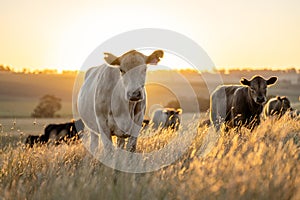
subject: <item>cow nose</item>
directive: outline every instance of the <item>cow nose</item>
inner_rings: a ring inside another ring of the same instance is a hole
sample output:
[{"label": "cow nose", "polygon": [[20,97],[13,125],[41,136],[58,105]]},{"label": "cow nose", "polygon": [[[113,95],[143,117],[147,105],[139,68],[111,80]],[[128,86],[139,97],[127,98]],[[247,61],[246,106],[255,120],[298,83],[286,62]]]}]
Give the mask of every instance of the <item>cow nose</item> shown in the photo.
[{"label": "cow nose", "polygon": [[132,101],[137,101],[141,99],[142,99],[142,93],[140,89],[138,89],[132,93],[130,92],[127,93],[128,99]]},{"label": "cow nose", "polygon": [[258,96],[257,98],[257,102],[260,103],[264,103],[265,102],[265,98],[262,96]]}]

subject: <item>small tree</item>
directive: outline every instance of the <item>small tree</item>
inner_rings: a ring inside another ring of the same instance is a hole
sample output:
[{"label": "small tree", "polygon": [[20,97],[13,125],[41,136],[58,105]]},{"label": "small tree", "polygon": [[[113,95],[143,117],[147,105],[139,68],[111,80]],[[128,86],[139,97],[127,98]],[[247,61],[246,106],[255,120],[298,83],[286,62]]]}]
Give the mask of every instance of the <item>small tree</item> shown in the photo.
[{"label": "small tree", "polygon": [[38,105],[36,107],[31,115],[33,117],[41,118],[43,117],[48,118],[52,118],[55,116],[55,112],[59,111],[61,108],[61,99],[52,95],[44,95],[40,100]]}]

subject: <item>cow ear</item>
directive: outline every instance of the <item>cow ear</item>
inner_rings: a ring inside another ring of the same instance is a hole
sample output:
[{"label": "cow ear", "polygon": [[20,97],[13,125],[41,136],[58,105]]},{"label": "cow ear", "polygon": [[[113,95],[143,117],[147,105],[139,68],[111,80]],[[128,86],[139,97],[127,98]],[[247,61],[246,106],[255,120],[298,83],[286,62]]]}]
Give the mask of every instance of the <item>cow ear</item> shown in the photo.
[{"label": "cow ear", "polygon": [[280,96],[276,96],[277,100],[281,100],[281,97]]},{"label": "cow ear", "polygon": [[250,86],[250,81],[249,81],[245,78],[241,78],[240,83],[243,85]]},{"label": "cow ear", "polygon": [[117,57],[114,55],[110,53],[104,53],[104,58],[106,62],[110,65],[118,65],[118,66],[120,65],[120,61],[119,57]]},{"label": "cow ear", "polygon": [[176,112],[176,114],[182,114],[182,109],[180,108],[178,108]]},{"label": "cow ear", "polygon": [[157,50],[155,51],[150,55],[146,57],[146,64],[157,65],[157,64],[160,60],[160,58],[162,58],[164,54],[165,53],[161,50]]},{"label": "cow ear", "polygon": [[269,78],[266,82],[267,82],[267,85],[272,85],[276,82],[278,78],[274,76],[274,77]]},{"label": "cow ear", "polygon": [[285,96],[283,96],[281,97],[282,101],[285,101],[290,102],[288,98]]}]

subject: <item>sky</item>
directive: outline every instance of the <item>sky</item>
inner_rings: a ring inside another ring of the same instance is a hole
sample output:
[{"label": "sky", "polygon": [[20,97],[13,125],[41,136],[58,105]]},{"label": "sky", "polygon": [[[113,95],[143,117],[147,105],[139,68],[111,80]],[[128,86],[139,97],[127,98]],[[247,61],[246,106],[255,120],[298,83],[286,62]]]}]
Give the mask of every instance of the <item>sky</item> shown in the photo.
[{"label": "sky", "polygon": [[228,0],[224,1],[212,0],[208,1],[196,0],[175,0],[171,1],[153,0],[149,1],[133,0],[95,0],[66,0],[62,1],[52,0],[0,0],[0,23],[1,29],[0,46],[0,64],[9,65],[17,69],[26,68],[36,69],[51,68],[70,70],[75,70],[79,69],[91,52],[105,41],[118,34],[135,29],[146,28],[160,28],[175,31],[186,36],[194,41],[202,47],[217,67],[270,67],[278,68],[287,67],[300,67],[300,0]]}]

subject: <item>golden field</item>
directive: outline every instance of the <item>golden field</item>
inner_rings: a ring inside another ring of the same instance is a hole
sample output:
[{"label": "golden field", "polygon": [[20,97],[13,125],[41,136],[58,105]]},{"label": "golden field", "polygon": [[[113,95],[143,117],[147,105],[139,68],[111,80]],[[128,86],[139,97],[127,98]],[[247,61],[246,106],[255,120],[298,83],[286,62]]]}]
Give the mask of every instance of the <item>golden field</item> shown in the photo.
[{"label": "golden field", "polygon": [[[299,174],[300,168],[300,125],[299,120],[290,118],[286,116],[277,121],[270,119],[264,121],[252,132],[243,128],[239,134],[234,129],[226,133],[222,132],[218,135],[207,126],[196,128],[199,121],[192,121],[184,128],[187,134],[182,139],[182,146],[188,136],[193,141],[183,155],[173,163],[156,171],[147,173],[128,173],[117,171],[106,166],[89,154],[83,144],[79,142],[70,145],[64,144],[57,146],[46,145],[42,146],[37,146],[31,149],[24,148],[23,142],[27,132],[18,135],[18,133],[13,134],[1,133],[1,141],[2,145],[0,151],[0,199],[295,199],[300,199],[300,178]],[[157,135],[148,130],[138,141],[137,152],[139,153],[162,149],[173,137],[180,137],[181,134],[165,131]],[[170,153],[165,157],[172,157],[179,144],[171,147]],[[23,129],[21,125],[19,133]]]},{"label": "golden field", "polygon": [[[46,145],[28,149],[24,147],[25,138],[30,134],[37,135],[42,134],[46,125],[50,123],[58,123],[70,121],[72,117],[72,99],[74,83],[77,74],[23,74],[0,72],[0,199],[295,199],[300,199],[300,180],[299,176],[300,164],[300,126],[299,119],[291,119],[286,116],[278,121],[270,119],[261,123],[253,132],[243,128],[239,134],[234,130],[218,134],[208,127],[198,127],[199,122],[207,118],[204,113],[208,108],[209,98],[208,86],[214,88],[220,74],[225,84],[238,84],[241,77],[249,78],[256,74],[260,74],[267,78],[274,75],[279,77],[278,83],[268,89],[268,95],[285,95],[291,100],[293,108],[300,109],[299,96],[300,75],[299,71],[280,71],[262,70],[221,72],[216,73],[204,72],[200,74],[189,70],[168,72],[162,71],[148,73],[146,84],[148,107],[145,117],[149,117],[152,104],[163,106],[171,101],[180,100],[189,105],[190,99],[198,99],[201,115],[200,119],[193,119],[189,116],[187,122],[182,125],[183,133],[175,133],[167,130],[161,133],[155,132],[149,129],[141,133],[138,141],[137,152],[143,154],[154,152],[169,148],[160,159],[175,158],[179,153],[183,154],[173,162],[155,171],[146,173],[127,173],[118,171],[106,166],[92,156],[82,143],[78,142],[71,145],[63,144],[58,146]],[[34,119],[29,117],[40,97],[45,94],[52,94],[62,99],[62,109],[58,113],[62,118],[44,119]],[[183,116],[193,114],[188,107],[183,110]],[[194,90],[195,96],[187,92],[186,85]],[[171,143],[177,138],[177,142]]]}]

